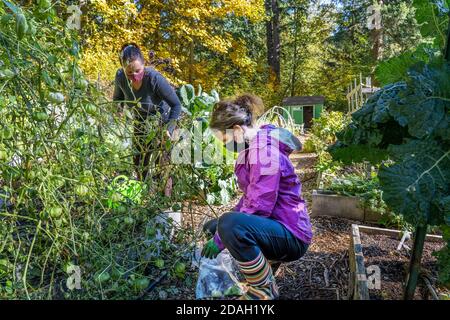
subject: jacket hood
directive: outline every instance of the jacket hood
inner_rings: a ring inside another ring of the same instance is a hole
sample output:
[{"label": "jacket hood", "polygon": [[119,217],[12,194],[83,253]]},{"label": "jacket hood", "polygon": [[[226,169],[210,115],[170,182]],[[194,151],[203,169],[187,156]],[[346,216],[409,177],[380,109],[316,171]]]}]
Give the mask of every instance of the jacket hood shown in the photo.
[{"label": "jacket hood", "polygon": [[285,154],[289,154],[295,151],[301,151],[302,145],[299,139],[293,134],[288,130],[283,128],[279,128],[271,124],[260,126],[260,130],[254,140],[250,144],[250,148],[255,147],[260,148],[270,145],[278,143],[279,150]]}]

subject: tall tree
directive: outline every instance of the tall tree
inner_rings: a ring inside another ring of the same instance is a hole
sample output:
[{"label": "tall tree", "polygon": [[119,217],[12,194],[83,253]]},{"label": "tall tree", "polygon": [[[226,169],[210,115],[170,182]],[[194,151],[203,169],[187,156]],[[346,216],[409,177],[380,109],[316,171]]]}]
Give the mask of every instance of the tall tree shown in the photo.
[{"label": "tall tree", "polygon": [[247,72],[255,66],[250,61],[247,45],[240,36],[227,31],[226,26],[240,19],[246,19],[251,22],[263,21],[264,15],[264,0],[221,0],[212,2],[208,0],[141,0],[137,1],[125,0],[91,0],[83,9],[83,20],[84,56],[83,67],[90,76],[96,78],[99,73],[103,79],[113,79],[115,70],[118,65],[118,51],[124,42],[135,42],[147,51],[152,50],[159,57],[170,58],[175,71],[174,75],[168,75],[175,84],[186,82],[200,84],[208,89],[217,85],[227,74],[233,68],[242,72]]},{"label": "tall tree", "polygon": [[289,91],[291,96],[295,96],[297,87],[296,85],[298,68],[300,55],[300,47],[301,45],[299,36],[301,31],[304,20],[302,17],[304,17],[305,11],[305,6],[301,5],[294,5],[292,8],[293,25],[292,28],[293,39],[292,52],[292,63],[290,83],[290,87]]},{"label": "tall tree", "polygon": [[[381,26],[381,8],[383,4],[383,0],[374,1],[372,7],[376,8],[375,15],[379,15],[379,18],[375,17],[375,21],[371,21],[373,23],[370,34],[372,41],[372,57],[374,61],[378,61],[382,58],[383,50],[383,29]],[[367,16],[366,19],[370,19]],[[379,19],[379,21],[376,20]]]},{"label": "tall tree", "polygon": [[280,83],[281,79],[280,56],[281,47],[280,38],[280,6],[278,0],[265,0],[265,7],[268,18],[266,22],[267,46],[267,54],[270,77],[271,80],[277,87]]}]

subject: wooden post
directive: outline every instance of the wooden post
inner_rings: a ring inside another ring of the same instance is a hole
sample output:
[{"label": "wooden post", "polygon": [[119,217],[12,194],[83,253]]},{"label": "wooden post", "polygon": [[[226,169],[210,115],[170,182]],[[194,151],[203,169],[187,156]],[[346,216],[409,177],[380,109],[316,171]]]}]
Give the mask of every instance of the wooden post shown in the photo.
[{"label": "wooden post", "polygon": [[348,89],[347,99],[348,101],[349,111],[351,114],[351,95],[350,97],[351,89],[351,84],[347,87]]},{"label": "wooden post", "polygon": [[360,107],[362,107],[362,105],[363,105],[365,101],[364,100],[363,92],[363,88],[362,73],[360,73],[360,92],[359,90],[360,96]]},{"label": "wooden post", "polygon": [[[448,61],[446,62],[450,62],[450,20],[449,18],[448,29],[447,42],[445,48],[444,53],[445,59]],[[450,17],[450,12],[449,15]]]},{"label": "wooden post", "polygon": [[351,95],[350,97],[351,89],[351,83],[347,88],[347,94],[348,106],[349,112],[350,114],[352,110],[351,103]]},{"label": "wooden post", "polygon": [[364,259],[360,237],[358,225],[352,223],[352,232],[350,240],[349,254],[349,258],[350,270],[348,298],[353,300],[370,300],[367,282],[367,278],[366,271],[364,263]]},{"label": "wooden post", "polygon": [[347,85],[346,96],[348,107],[348,113],[350,108],[349,107],[348,90],[349,91],[348,86]]},{"label": "wooden post", "polygon": [[412,300],[414,297],[421,266],[421,262],[424,244],[427,230],[427,225],[423,226],[417,226],[415,234],[414,243],[410,263],[409,269],[409,273],[407,283],[405,290],[404,297],[405,300]]}]

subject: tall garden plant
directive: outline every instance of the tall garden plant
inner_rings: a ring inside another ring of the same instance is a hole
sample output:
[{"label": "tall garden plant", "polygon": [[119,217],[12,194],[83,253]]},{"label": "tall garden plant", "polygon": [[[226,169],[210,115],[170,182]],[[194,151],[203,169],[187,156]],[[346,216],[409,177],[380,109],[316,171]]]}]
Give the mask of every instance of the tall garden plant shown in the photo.
[{"label": "tall garden plant", "polygon": [[208,127],[210,114],[214,106],[219,100],[219,95],[214,89],[209,93],[202,90],[200,85],[197,91],[190,83],[179,87],[178,94],[183,105],[184,114],[180,124],[184,136],[176,143],[175,148],[180,149],[185,149],[190,148],[191,151],[189,157],[185,163],[186,165],[178,166],[178,170],[181,174],[187,169],[191,174],[187,176],[185,175],[179,185],[179,193],[184,193],[189,192],[200,196],[202,201],[206,201],[209,205],[216,204],[228,204],[235,193],[237,188],[234,177],[232,161],[228,162],[225,160],[233,160],[233,155],[227,154],[226,150],[223,146],[214,136],[212,132]]},{"label": "tall garden plant", "polygon": [[[123,131],[124,121],[116,115],[116,106],[105,98],[96,85],[86,80],[79,66],[80,50],[77,33],[66,28],[66,22],[56,15],[56,9],[65,12],[64,2],[56,4],[49,1],[38,1],[25,7],[17,6],[12,1],[0,0],[0,254],[0,298],[26,298],[30,299],[51,298],[134,298],[139,296],[162,271],[183,279],[185,266],[182,261],[188,254],[189,247],[184,232],[177,232],[177,241],[169,241],[169,231],[156,223],[155,217],[172,205],[171,200],[149,192],[139,194],[144,188],[131,178],[133,170],[131,149],[122,143],[128,138]],[[79,268],[79,289],[70,291],[65,281]],[[119,183],[116,176],[126,176],[125,183]]]},{"label": "tall garden plant", "polygon": [[[428,226],[440,226],[447,241],[450,241],[450,63],[448,45],[440,57],[434,58],[427,63],[420,63],[410,68],[405,80],[385,86],[369,99],[363,108],[352,114],[352,123],[339,135],[340,141],[347,145],[361,145],[366,144],[372,147],[386,149],[391,159],[381,166],[379,177],[384,199],[393,210],[403,215],[406,221],[415,226],[415,235],[407,282],[404,295],[405,299],[413,298],[418,279],[423,248]],[[449,256],[450,242],[438,255],[440,266],[440,278],[445,283],[450,283]]]}]

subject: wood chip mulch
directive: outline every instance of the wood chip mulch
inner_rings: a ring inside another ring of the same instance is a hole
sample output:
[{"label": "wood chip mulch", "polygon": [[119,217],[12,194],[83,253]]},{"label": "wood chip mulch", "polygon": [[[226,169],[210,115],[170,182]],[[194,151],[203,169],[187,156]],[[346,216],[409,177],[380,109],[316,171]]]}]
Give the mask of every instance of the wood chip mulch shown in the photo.
[{"label": "wood chip mulch", "polygon": [[325,217],[318,217],[312,219],[313,230],[314,234],[313,241],[304,257],[297,261],[282,264],[276,274],[277,283],[280,289],[280,299],[297,300],[335,300],[346,299],[347,295],[349,267],[348,262],[348,249],[350,237],[350,230],[352,221],[344,219],[340,219]]},{"label": "wood chip mulch", "polygon": [[[361,242],[366,266],[375,265],[379,266],[381,274],[381,287],[378,291],[377,289],[369,290],[370,298],[376,300],[399,300],[403,299],[403,290],[411,256],[411,250],[403,248],[397,251],[399,240],[383,235],[369,235],[361,232]],[[422,259],[422,271],[436,288],[438,273],[436,261],[436,257],[433,256],[433,252],[441,249],[446,244],[442,242],[425,242]],[[424,299],[428,298],[424,289],[426,287],[421,280],[418,284],[420,289],[416,290],[415,299]],[[406,243],[409,248],[413,246],[412,239]]]}]

